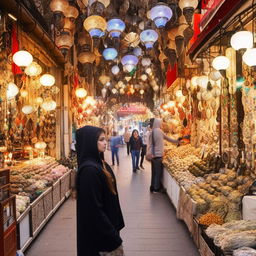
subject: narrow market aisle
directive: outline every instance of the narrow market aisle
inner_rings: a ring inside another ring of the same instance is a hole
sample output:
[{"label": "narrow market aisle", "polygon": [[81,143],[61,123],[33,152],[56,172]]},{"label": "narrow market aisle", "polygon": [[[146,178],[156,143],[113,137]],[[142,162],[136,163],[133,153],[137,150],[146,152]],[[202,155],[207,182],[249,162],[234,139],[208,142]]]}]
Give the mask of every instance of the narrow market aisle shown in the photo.
[{"label": "narrow market aisle", "polygon": [[[120,167],[115,166],[114,169],[117,179],[121,204],[123,211],[126,226],[121,233],[123,239],[126,256],[195,256],[199,255],[197,250],[184,223],[176,219],[176,213],[167,196],[162,194],[152,194],[149,192],[150,176],[150,164],[146,161],[144,165],[145,170],[132,174],[131,157],[126,155],[125,149],[121,148],[119,153],[120,159]],[[75,201],[69,199],[59,210],[47,225],[36,240],[25,254],[25,256],[75,256],[76,237],[75,224]],[[106,160],[111,163],[109,150],[106,154]]]}]

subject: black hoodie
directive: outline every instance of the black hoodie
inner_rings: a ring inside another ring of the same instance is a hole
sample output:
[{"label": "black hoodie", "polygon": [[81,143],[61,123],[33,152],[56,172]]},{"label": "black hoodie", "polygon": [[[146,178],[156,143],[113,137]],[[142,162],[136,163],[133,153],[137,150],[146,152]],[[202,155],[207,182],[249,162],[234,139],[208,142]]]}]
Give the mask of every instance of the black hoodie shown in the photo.
[{"label": "black hoodie", "polygon": [[[77,188],[77,256],[98,256],[100,251],[112,251],[119,247],[122,243],[122,240],[119,235],[119,231],[124,227],[124,223],[119,201],[118,196],[111,193],[106,181],[106,177],[102,169],[103,168],[102,163],[103,155],[99,154],[97,147],[97,141],[100,133],[105,131],[101,128],[90,126],[85,126],[76,131],[76,147],[78,163]],[[106,164],[107,171],[109,171],[115,180],[114,174],[109,165]]]}]

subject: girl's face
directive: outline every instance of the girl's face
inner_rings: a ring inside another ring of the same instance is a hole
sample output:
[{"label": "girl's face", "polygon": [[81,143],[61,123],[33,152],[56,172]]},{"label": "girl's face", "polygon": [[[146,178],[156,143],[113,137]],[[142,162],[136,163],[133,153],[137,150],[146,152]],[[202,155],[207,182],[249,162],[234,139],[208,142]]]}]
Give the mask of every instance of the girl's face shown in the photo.
[{"label": "girl's face", "polygon": [[133,135],[136,139],[138,136],[138,132],[136,131],[134,131]]},{"label": "girl's face", "polygon": [[107,142],[106,138],[105,133],[101,133],[98,139],[97,144],[98,150],[101,154],[101,152],[105,152],[107,146]]}]

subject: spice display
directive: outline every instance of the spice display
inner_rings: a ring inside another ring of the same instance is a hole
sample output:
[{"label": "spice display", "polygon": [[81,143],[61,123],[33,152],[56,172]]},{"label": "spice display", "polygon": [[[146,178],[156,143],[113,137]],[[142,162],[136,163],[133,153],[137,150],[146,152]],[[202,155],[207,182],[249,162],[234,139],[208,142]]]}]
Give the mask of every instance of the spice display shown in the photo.
[{"label": "spice display", "polygon": [[210,226],[212,224],[219,224],[219,225],[223,224],[224,221],[223,220],[218,214],[210,212],[210,213],[205,214],[200,217],[199,220],[199,224],[206,226]]}]

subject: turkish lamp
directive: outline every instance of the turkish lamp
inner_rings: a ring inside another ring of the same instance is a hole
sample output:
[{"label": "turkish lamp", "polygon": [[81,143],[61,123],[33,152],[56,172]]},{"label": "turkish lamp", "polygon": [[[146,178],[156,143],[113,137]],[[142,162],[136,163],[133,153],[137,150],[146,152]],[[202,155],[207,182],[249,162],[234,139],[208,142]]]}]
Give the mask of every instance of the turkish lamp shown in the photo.
[{"label": "turkish lamp", "polygon": [[105,75],[101,75],[99,78],[99,81],[104,85],[106,85],[109,81],[110,83],[110,77]]},{"label": "turkish lamp", "polygon": [[54,13],[54,23],[56,27],[56,28],[60,29],[63,28],[64,22],[64,12],[69,6],[69,2],[66,0],[52,0],[50,4],[50,8],[53,13]]},{"label": "turkish lamp", "polygon": [[142,55],[142,49],[139,47],[135,47],[133,51],[133,54],[138,57]]},{"label": "turkish lamp", "polygon": [[39,150],[44,150],[46,147],[47,146],[45,142],[43,141],[37,141],[39,142],[35,143],[35,148]]},{"label": "turkish lamp", "polygon": [[207,89],[207,87],[209,80],[208,76],[200,76],[198,80],[198,84],[201,90],[203,90],[203,91]]},{"label": "turkish lamp", "polygon": [[209,77],[212,81],[217,81],[222,78],[222,77],[221,73],[217,70],[214,70],[210,72]]},{"label": "turkish lamp", "polygon": [[33,57],[28,51],[22,50],[21,51],[17,51],[13,56],[13,62],[18,66],[22,68],[24,68],[28,66],[32,63],[33,59]]},{"label": "turkish lamp", "polygon": [[130,91],[131,94],[134,94],[135,93],[135,89],[133,88],[131,88]]},{"label": "turkish lamp", "polygon": [[84,21],[83,25],[86,31],[88,31],[91,37],[94,38],[99,38],[103,36],[107,27],[107,23],[103,17],[96,15],[92,15],[88,17],[84,20]]},{"label": "turkish lamp", "polygon": [[119,92],[121,95],[125,94],[125,92],[123,88],[122,87],[119,91]]},{"label": "turkish lamp", "polygon": [[152,73],[152,69],[150,68],[148,68],[144,71],[148,74],[151,75]]},{"label": "turkish lamp", "polygon": [[169,108],[171,108],[175,107],[175,102],[173,101],[169,101],[167,104],[168,109]]},{"label": "turkish lamp", "polygon": [[21,97],[26,98],[28,95],[28,91],[24,89],[20,90],[20,93]]},{"label": "turkish lamp", "polygon": [[114,65],[111,69],[112,74],[117,75],[120,71],[120,67],[119,69],[118,65]]},{"label": "turkish lamp", "polygon": [[175,94],[177,98],[184,96],[183,95],[181,90],[177,90]]},{"label": "turkish lamp", "polygon": [[182,11],[183,11],[183,15],[184,15],[188,24],[191,24],[192,22],[193,15],[196,8],[198,4],[198,0],[180,0],[179,2],[179,6]]},{"label": "turkish lamp", "polygon": [[150,58],[143,58],[141,62],[142,66],[147,67],[145,66],[150,66],[151,65],[151,61]]},{"label": "turkish lamp", "polygon": [[74,30],[75,26],[75,23],[69,18],[64,18],[63,32],[64,31],[66,31],[71,33],[72,34]]},{"label": "turkish lamp", "polygon": [[142,88],[140,91],[141,96],[142,95],[144,94],[144,90]]},{"label": "turkish lamp", "polygon": [[83,52],[79,53],[78,57],[78,61],[82,64],[88,63],[92,63],[94,62],[96,58],[94,53],[93,52],[85,51],[87,52]]},{"label": "turkish lamp", "polygon": [[115,88],[114,88],[111,90],[114,95],[117,93],[117,89]]},{"label": "turkish lamp", "polygon": [[27,115],[28,115],[34,112],[35,110],[33,106],[29,105],[26,105],[22,107],[22,112]]},{"label": "turkish lamp", "polygon": [[221,89],[217,86],[213,86],[213,89],[211,91],[213,97],[215,98],[219,97],[221,93]]},{"label": "turkish lamp", "polygon": [[33,77],[40,75],[42,72],[42,67],[36,62],[32,62],[30,65],[25,68],[25,71],[26,75]]},{"label": "turkish lamp", "polygon": [[212,64],[213,68],[217,70],[225,70],[229,67],[230,63],[230,60],[225,56],[218,56],[214,58]]},{"label": "turkish lamp", "polygon": [[104,98],[106,97],[107,89],[105,88],[104,87],[101,91],[103,99]]},{"label": "turkish lamp", "polygon": [[15,84],[11,82],[9,84],[8,82],[7,89],[7,93],[6,95],[8,100],[10,100],[16,97],[16,96],[19,92],[19,89],[16,84]]},{"label": "turkish lamp", "polygon": [[158,34],[155,30],[149,29],[142,31],[140,35],[140,39],[143,44],[145,45],[146,49],[152,49],[154,45],[154,44],[158,39]]},{"label": "turkish lamp", "polygon": [[50,87],[54,85],[55,84],[55,80],[54,76],[53,76],[50,74],[45,74],[41,76],[39,80],[41,84],[42,85],[48,87]]},{"label": "turkish lamp", "polygon": [[87,91],[83,88],[77,88],[75,92],[76,96],[79,98],[85,98],[87,95]]},{"label": "turkish lamp", "polygon": [[119,38],[121,34],[125,29],[125,23],[120,19],[115,18],[110,20],[107,23],[107,30],[112,38]]},{"label": "turkish lamp", "polygon": [[43,98],[42,97],[39,97],[35,98],[35,104],[37,105],[41,105],[43,102]]},{"label": "turkish lamp", "polygon": [[46,111],[51,111],[55,110],[57,105],[55,101],[49,98],[49,99],[44,100],[44,102],[42,104],[42,108]]},{"label": "turkish lamp", "polygon": [[137,66],[139,60],[138,59],[135,55],[125,55],[121,60],[121,62],[123,66],[125,71],[130,72]]},{"label": "turkish lamp", "polygon": [[252,32],[243,30],[243,31],[236,32],[234,35],[232,35],[230,43],[231,43],[232,48],[236,50],[245,49],[249,49],[253,47],[253,36]]},{"label": "turkish lamp", "polygon": [[64,56],[66,55],[69,50],[72,46],[74,42],[73,36],[71,35],[69,31],[65,31],[61,32],[59,36],[58,35],[55,42],[57,46],[60,50]]},{"label": "turkish lamp", "polygon": [[[89,0],[88,3],[89,1],[89,5],[90,7],[93,3],[98,2],[102,4],[106,9],[110,3],[110,0]],[[82,0],[84,1],[86,0]]]},{"label": "turkish lamp", "polygon": [[147,76],[146,74],[142,74],[141,77],[142,81],[146,81],[148,77]]},{"label": "turkish lamp", "polygon": [[256,48],[251,48],[253,49],[247,49],[245,53],[243,54],[242,58],[244,63],[249,66],[256,66]]},{"label": "turkish lamp", "polygon": [[102,54],[105,60],[109,61],[113,60],[117,57],[118,53],[116,49],[114,48],[106,48],[105,50],[104,48],[103,54]]},{"label": "turkish lamp", "polygon": [[150,10],[148,14],[150,19],[153,20],[157,28],[161,28],[165,27],[166,23],[172,18],[173,14],[173,13],[170,7],[169,7],[164,3],[162,3],[160,2]]},{"label": "turkish lamp", "polygon": [[68,8],[65,9],[64,14],[64,15],[67,19],[68,17],[73,23],[78,16],[79,14],[79,11],[74,6],[70,5],[69,4]]},{"label": "turkish lamp", "polygon": [[153,89],[155,92],[159,91],[159,86],[157,85],[156,84],[153,88]]}]

